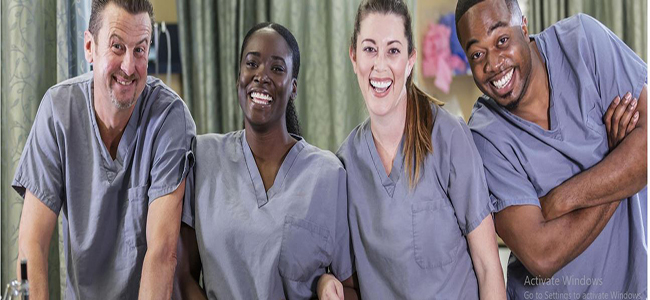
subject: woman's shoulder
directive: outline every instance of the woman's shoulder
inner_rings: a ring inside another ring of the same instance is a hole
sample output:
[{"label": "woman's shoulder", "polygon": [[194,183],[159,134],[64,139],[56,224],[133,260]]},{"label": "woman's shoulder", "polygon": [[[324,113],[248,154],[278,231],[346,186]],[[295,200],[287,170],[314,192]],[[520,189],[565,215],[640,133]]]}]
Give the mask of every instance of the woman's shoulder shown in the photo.
[{"label": "woman's shoulder", "polygon": [[216,161],[220,158],[228,157],[231,160],[235,160],[242,155],[241,139],[243,135],[243,130],[222,134],[212,133],[197,135],[196,139],[193,143],[192,149],[197,161]]},{"label": "woman's shoulder", "polygon": [[452,134],[457,131],[463,131],[468,127],[463,118],[460,116],[455,115],[446,110],[445,108],[437,105],[432,105],[432,109],[434,117],[434,123],[432,132],[432,136],[437,135],[447,135]]},{"label": "woman's shoulder", "polygon": [[344,168],[341,162],[334,153],[328,150],[325,150],[318,147],[310,144],[305,140],[300,141],[304,144],[304,148],[302,149],[300,157],[302,162],[304,163],[305,167],[312,167],[321,168],[322,171],[333,171]]},{"label": "woman's shoulder", "polygon": [[370,123],[370,119],[368,117],[366,120],[355,127],[349,134],[339,147],[336,153],[337,157],[342,160],[349,159],[351,155],[358,152],[362,143],[367,130],[369,130]]}]

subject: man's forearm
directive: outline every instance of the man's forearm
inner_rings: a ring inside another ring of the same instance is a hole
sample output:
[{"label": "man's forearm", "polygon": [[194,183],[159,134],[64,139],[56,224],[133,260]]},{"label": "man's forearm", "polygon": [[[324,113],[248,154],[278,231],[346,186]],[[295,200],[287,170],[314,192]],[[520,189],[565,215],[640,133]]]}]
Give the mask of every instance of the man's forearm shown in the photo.
[{"label": "man's forearm", "polygon": [[20,246],[19,254],[17,262],[17,278],[21,279],[20,268],[20,261],[27,258],[27,271],[30,290],[30,299],[49,299],[48,280],[48,263],[47,265],[49,247],[45,245],[42,246],[34,243],[26,243]]},{"label": "man's forearm", "polygon": [[170,299],[173,286],[173,279],[177,261],[175,251],[171,251],[163,249],[148,249],[144,259],[139,294],[139,299]]},{"label": "man's forearm", "polygon": [[[627,198],[635,194],[647,184],[647,88],[645,84],[639,96],[636,107],[639,118],[635,128],[601,161],[589,169],[576,175],[555,188],[545,197],[550,199],[547,203],[541,202],[546,219],[552,219],[574,210],[603,204]],[[609,135],[611,128],[616,128],[616,124],[606,127]],[[607,113],[605,117],[607,122]]]},{"label": "man's forearm", "polygon": [[647,181],[647,143],[646,130],[634,130],[620,145],[600,162],[591,168],[573,177],[548,193],[550,197],[559,197],[563,199],[556,202],[566,201],[565,213],[578,209],[599,205],[627,198],[635,194],[645,186]]},{"label": "man's forearm", "polygon": [[607,224],[609,220],[616,210],[619,202],[614,202],[608,204],[577,210],[550,221],[544,219],[539,208],[534,206],[519,206],[509,207],[496,214],[495,218],[497,231],[505,242],[533,275],[547,277],[551,276],[582,253],[596,238]]}]

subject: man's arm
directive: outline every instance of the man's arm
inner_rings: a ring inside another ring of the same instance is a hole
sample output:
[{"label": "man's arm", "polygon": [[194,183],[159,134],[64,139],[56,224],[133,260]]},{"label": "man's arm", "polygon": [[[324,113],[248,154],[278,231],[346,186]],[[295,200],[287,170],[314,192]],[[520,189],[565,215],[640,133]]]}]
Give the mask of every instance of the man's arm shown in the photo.
[{"label": "man's arm", "polygon": [[517,257],[533,275],[548,278],[574,259],[580,254],[591,244],[604,228],[618,206],[619,201],[592,207],[576,210],[555,219],[547,221],[543,216],[540,208],[532,205],[520,205],[507,207],[495,215],[496,231]]},{"label": "man's arm", "polygon": [[647,86],[644,85],[636,106],[639,115],[636,127],[627,135],[623,141],[600,162],[589,169],[574,176],[552,190],[545,196],[540,199],[544,217],[550,220],[579,209],[596,206],[627,198],[635,194],[647,184]]},{"label": "man's arm", "polygon": [[178,264],[174,278],[174,292],[173,299],[207,299],[205,292],[200,286],[199,283],[202,266],[199,253],[195,230],[183,222],[180,229],[180,238],[178,244]]},{"label": "man's arm", "polygon": [[155,200],[150,204],[147,216],[146,233],[147,245],[147,249],[144,260],[139,295],[138,299],[170,299],[172,291],[174,273],[177,261],[176,254],[178,240],[181,220],[182,203],[185,187],[185,180],[184,180],[175,191],[159,198]]},{"label": "man's arm", "polygon": [[28,279],[30,286],[30,299],[49,299],[48,282],[48,258],[50,242],[57,220],[57,215],[30,192],[26,190],[24,203],[19,226],[19,237],[18,242],[19,250],[17,262],[17,278],[20,278],[20,261],[27,258],[28,264]]}]

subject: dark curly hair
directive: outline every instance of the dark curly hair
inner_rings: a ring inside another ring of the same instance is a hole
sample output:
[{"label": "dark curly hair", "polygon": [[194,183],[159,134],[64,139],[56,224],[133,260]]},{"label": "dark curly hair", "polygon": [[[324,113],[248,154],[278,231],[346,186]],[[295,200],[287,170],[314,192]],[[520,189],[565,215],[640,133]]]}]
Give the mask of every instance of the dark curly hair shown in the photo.
[{"label": "dark curly hair", "polygon": [[[286,28],[280,24],[268,22],[260,23],[254,26],[248,31],[243,40],[240,52],[240,63],[243,57],[243,52],[252,34],[263,28],[271,28],[283,37],[291,50],[292,54],[292,78],[297,80],[300,66],[300,53],[297,41],[291,32]],[[290,98],[288,102],[285,115],[287,128],[288,132],[299,136],[301,135],[299,122],[294,102],[295,99]]]}]

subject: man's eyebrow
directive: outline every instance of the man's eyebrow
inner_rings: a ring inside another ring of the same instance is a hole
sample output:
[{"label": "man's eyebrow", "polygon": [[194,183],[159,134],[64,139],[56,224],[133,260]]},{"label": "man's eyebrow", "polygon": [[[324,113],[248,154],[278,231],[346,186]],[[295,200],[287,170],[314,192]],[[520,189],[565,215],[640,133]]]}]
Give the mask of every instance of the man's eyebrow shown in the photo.
[{"label": "man's eyebrow", "polygon": [[470,46],[476,43],[478,43],[478,40],[476,39],[471,39],[466,43],[465,50],[467,52],[469,50]]},{"label": "man's eyebrow", "polygon": [[135,44],[138,45],[142,43],[146,43],[148,39],[148,37],[146,37],[144,38]]},{"label": "man's eyebrow", "polygon": [[123,40],[120,36],[115,33],[114,33],[110,35],[109,39],[111,39],[115,38],[119,40],[119,41],[123,41]]},{"label": "man's eyebrow", "polygon": [[[498,28],[505,27],[509,26],[508,25],[506,22],[500,21],[499,21],[488,28],[487,35],[491,35],[492,32]],[[466,43],[465,50],[466,51],[468,51],[471,45],[472,45],[478,42],[478,40],[476,39],[471,39]]]},{"label": "man's eyebrow", "polygon": [[502,27],[507,27],[508,24],[502,21],[500,21],[491,26],[490,27],[487,32],[487,35],[489,35],[496,29]]}]

